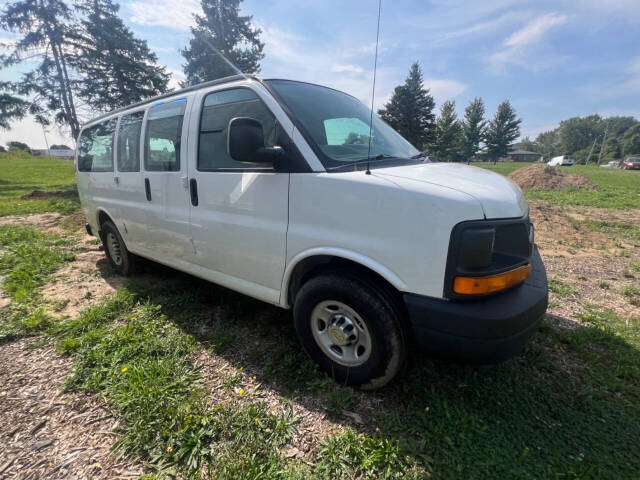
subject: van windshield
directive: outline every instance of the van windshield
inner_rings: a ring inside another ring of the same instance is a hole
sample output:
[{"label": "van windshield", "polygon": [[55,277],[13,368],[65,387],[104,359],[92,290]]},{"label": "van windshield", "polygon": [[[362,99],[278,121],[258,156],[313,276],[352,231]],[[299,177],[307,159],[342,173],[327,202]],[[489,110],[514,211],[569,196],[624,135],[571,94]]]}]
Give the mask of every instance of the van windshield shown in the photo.
[{"label": "van windshield", "polygon": [[[306,83],[284,80],[266,80],[265,83],[274,90],[276,94],[298,121],[306,132],[307,140],[313,142],[314,150],[327,170],[353,169],[366,164],[369,142],[369,133],[370,109],[350,95],[325,87]],[[371,167],[411,161],[419,161],[425,158],[422,154],[387,124],[374,115],[371,133]]]}]

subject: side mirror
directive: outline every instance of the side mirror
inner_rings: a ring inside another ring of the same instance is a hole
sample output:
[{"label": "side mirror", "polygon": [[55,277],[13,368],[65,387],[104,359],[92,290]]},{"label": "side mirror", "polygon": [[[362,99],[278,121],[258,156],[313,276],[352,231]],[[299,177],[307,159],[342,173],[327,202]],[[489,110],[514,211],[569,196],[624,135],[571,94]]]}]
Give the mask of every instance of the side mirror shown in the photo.
[{"label": "side mirror", "polygon": [[280,146],[265,147],[264,142],[264,135],[261,123],[252,118],[244,117],[237,117],[230,120],[228,130],[227,149],[230,157],[236,161],[248,163],[275,163],[279,157],[284,154],[284,150]]}]

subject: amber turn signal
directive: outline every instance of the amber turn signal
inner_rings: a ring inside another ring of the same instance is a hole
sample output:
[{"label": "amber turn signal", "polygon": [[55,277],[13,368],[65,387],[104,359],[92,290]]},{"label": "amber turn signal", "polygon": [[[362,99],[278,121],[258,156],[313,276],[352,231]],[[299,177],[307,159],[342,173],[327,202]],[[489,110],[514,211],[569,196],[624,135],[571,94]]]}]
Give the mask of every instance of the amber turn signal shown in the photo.
[{"label": "amber turn signal", "polygon": [[479,295],[491,293],[503,290],[520,283],[527,279],[531,272],[531,265],[525,265],[501,274],[482,277],[455,277],[453,289],[455,294],[466,295]]}]

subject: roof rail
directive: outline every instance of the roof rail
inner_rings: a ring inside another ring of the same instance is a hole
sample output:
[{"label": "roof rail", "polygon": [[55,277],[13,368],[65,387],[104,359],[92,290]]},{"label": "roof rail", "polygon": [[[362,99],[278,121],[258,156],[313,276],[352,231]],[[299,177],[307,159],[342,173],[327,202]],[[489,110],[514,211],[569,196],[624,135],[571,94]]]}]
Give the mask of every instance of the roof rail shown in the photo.
[{"label": "roof rail", "polygon": [[238,74],[217,79],[193,85],[180,89],[169,92],[143,100],[127,106],[119,108],[91,119],[83,124],[83,126],[112,115],[126,110],[151,103],[158,100],[172,96],[190,92],[198,89],[230,82],[245,79],[250,79],[257,80],[256,76]]}]

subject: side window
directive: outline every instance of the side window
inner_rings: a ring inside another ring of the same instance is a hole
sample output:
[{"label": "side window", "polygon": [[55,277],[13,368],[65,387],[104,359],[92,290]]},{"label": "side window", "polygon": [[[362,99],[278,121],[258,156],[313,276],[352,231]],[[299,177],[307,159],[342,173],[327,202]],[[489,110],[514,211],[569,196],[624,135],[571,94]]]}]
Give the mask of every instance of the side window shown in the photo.
[{"label": "side window", "polygon": [[117,162],[117,167],[120,172],[138,172],[140,169],[140,141],[141,129],[144,112],[140,111],[127,115],[121,117],[118,133]]},{"label": "side window", "polygon": [[113,140],[116,122],[116,119],[111,119],[83,130],[78,142],[78,170],[85,172],[109,172],[113,171]]},{"label": "side window", "polygon": [[265,146],[271,146],[276,145],[277,130],[275,117],[253,91],[246,88],[238,88],[213,92],[205,97],[201,113],[199,139],[198,170],[237,169],[258,168],[268,170],[272,168],[261,164],[237,162],[228,155],[227,146],[227,131],[230,120],[237,117],[248,117],[258,120],[262,125],[265,138]]},{"label": "side window", "polygon": [[186,98],[181,98],[165,103],[159,103],[151,107],[148,114],[145,141],[145,170],[150,171],[180,171],[180,149],[183,118],[186,106]]}]

